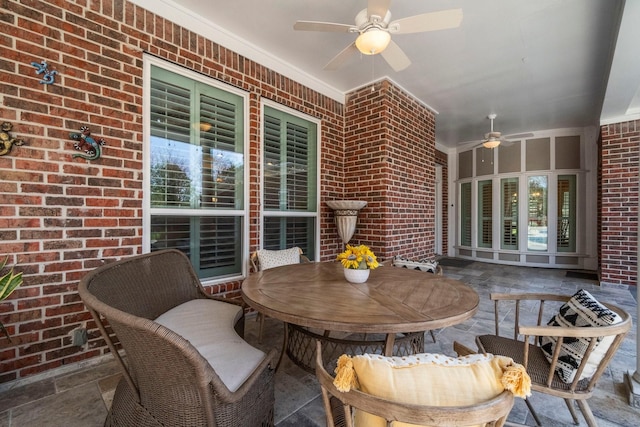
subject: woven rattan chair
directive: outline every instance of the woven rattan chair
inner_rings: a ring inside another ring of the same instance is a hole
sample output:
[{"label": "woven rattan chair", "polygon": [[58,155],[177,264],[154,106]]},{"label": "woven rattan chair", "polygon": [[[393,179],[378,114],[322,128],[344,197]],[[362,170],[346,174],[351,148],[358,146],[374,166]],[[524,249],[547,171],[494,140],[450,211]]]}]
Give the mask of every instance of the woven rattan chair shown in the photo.
[{"label": "woven rattan chair", "polygon": [[320,383],[328,427],[353,427],[352,412],[355,408],[386,419],[388,427],[392,426],[393,421],[438,427],[439,426],[467,426],[485,423],[487,427],[493,426],[497,427],[503,426],[514,403],[514,397],[512,393],[506,390],[491,400],[479,404],[467,406],[444,406],[438,407],[399,403],[365,393],[352,389],[347,392],[340,392],[333,383],[334,379],[325,369],[323,364],[321,344],[318,340],[316,355],[316,375]]},{"label": "woven rattan chair", "polygon": [[[241,302],[207,296],[186,255],[176,250],[165,250],[143,255],[134,256],[102,266],[87,274],[80,282],[79,294],[95,320],[104,338],[123,371],[123,377],[117,387],[105,425],[150,426],[273,426],[274,382],[275,351],[267,355],[256,349],[256,367],[248,371],[246,380],[238,379],[237,389],[231,391],[222,380],[225,376],[215,370],[190,341],[154,320],[167,311],[195,301],[207,309],[211,306],[219,307],[221,313],[231,313],[229,320],[210,325],[211,329],[228,327],[232,340],[239,341],[232,336],[242,336],[244,327],[244,310]],[[124,351],[124,359],[117,353],[120,346]],[[249,345],[239,340],[240,346]],[[219,303],[209,300],[224,301]]]},{"label": "woven rattan chair", "polygon": [[[546,326],[544,308],[547,301],[547,308],[553,301],[565,303],[572,297],[552,294],[491,294],[491,298],[495,303],[495,335],[483,335],[476,338],[479,351],[511,357],[517,362],[525,366],[532,380],[532,390],[564,399],[575,423],[579,424],[574,405],[576,401],[589,426],[598,426],[586,400],[592,395],[597,382],[620,345],[625,335],[631,329],[631,318],[629,314],[616,306],[601,303],[622,317],[622,322],[609,326],[581,327],[568,327]],[[578,337],[586,339],[589,344],[572,382],[563,382],[556,372],[561,343],[569,342]],[[598,339],[611,336],[613,340],[591,377],[580,380],[581,375]],[[515,310],[514,318],[513,337],[500,336],[499,322],[509,310]],[[539,344],[539,337],[559,337],[551,363],[546,358]],[[522,326],[521,321],[523,311],[537,315],[537,322],[535,326]],[[540,419],[527,398],[526,403],[537,424],[541,425]],[[548,313],[549,318],[556,313]]]},{"label": "woven rattan chair", "polygon": [[[251,253],[250,260],[251,272],[258,272],[262,270],[262,267],[259,261],[258,251]],[[258,342],[262,343],[263,332],[264,328],[265,316],[263,313],[259,312],[256,319],[259,323]],[[298,248],[299,254],[299,263],[309,263],[310,261],[308,257],[304,255],[302,250]]]}]

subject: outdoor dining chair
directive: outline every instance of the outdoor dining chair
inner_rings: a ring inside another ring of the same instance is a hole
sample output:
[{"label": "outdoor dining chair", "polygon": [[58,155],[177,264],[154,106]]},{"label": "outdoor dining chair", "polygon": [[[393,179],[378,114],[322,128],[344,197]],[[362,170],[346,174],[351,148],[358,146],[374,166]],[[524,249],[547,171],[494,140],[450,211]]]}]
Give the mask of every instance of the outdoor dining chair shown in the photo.
[{"label": "outdoor dining chair", "polygon": [[[251,271],[256,272],[287,265],[310,262],[309,258],[304,255],[302,250],[298,247],[292,247],[292,248],[280,250],[273,250],[261,249],[251,254],[250,259]],[[265,314],[258,312],[256,320],[259,322],[258,342],[262,342],[265,318]]]},{"label": "outdoor dining chair", "polygon": [[[404,401],[399,399],[393,399],[361,390],[364,378],[360,375],[353,381],[355,385],[345,391],[338,383],[343,380],[336,378],[343,375],[339,366],[336,377],[331,376],[326,370],[322,356],[322,345],[318,340],[316,355],[316,376],[320,384],[328,427],[373,427],[430,426],[434,427],[447,426],[503,426],[514,404],[514,392],[494,383],[499,381],[497,363],[483,372],[479,370],[473,371],[476,375],[464,375],[472,371],[466,371],[456,376],[469,389],[462,393],[451,384],[449,393],[439,384],[433,386],[433,393],[426,391],[430,381],[429,377],[414,396],[422,400],[425,395],[449,396],[466,395],[466,399],[476,400],[465,404],[443,404],[437,405]],[[379,373],[383,381],[388,380],[390,388],[394,386],[393,373],[387,371]],[[519,367],[521,375],[518,379],[524,383],[528,381],[523,369]],[[443,371],[437,378],[446,378],[449,372]],[[386,392],[388,387],[380,387],[375,392]],[[405,389],[407,385],[404,381],[398,387]],[[398,370],[405,372],[410,368],[404,367]],[[446,365],[445,370],[457,369]],[[372,355],[371,357],[385,359],[379,355]],[[470,367],[460,366],[465,369]]]},{"label": "outdoor dining chair", "polygon": [[105,425],[110,426],[273,426],[275,350],[267,354],[251,346],[242,339],[244,331],[244,305],[240,302],[207,295],[186,255],[176,250],[163,250],[130,257],[101,266],[84,276],[79,283],[79,293],[113,355],[122,368],[123,377],[117,386]]},{"label": "outdoor dining chair", "polygon": [[[495,334],[479,335],[476,340],[480,352],[504,355],[525,366],[532,382],[532,390],[564,399],[575,424],[578,420],[574,405],[575,400],[590,427],[596,427],[597,423],[587,402],[592,395],[597,383],[631,327],[631,317],[626,311],[613,305],[598,302],[587,292],[582,290],[572,296],[545,294],[490,294],[495,306]],[[511,337],[500,334],[500,320],[509,313],[514,323],[502,327],[512,332]],[[545,307],[556,305],[556,313],[547,321],[545,317]],[[541,425],[540,418],[527,398],[526,403],[537,424]],[[528,322],[524,317],[529,314],[535,317]]]}]

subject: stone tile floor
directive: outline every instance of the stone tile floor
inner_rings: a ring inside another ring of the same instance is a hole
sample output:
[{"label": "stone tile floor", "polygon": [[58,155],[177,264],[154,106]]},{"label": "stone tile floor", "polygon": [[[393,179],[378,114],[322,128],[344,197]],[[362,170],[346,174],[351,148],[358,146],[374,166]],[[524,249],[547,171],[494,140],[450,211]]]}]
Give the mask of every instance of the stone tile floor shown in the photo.
[{"label": "stone tile floor", "polygon": [[[601,379],[594,395],[589,401],[600,427],[640,426],[640,410],[628,406],[628,389],[624,382],[624,374],[636,368],[636,348],[637,301],[635,289],[630,290],[610,287],[601,288],[596,281],[567,277],[565,270],[505,266],[475,262],[463,267],[444,266],[445,275],[466,282],[479,293],[481,302],[479,311],[473,319],[456,326],[435,331],[436,343],[427,333],[425,351],[453,355],[452,344],[454,340],[473,348],[476,335],[493,331],[493,306],[488,297],[491,292],[545,292],[571,294],[583,287],[599,299],[621,306],[631,313],[634,319],[634,326]],[[0,427],[39,426],[91,427],[103,425],[119,375],[117,366],[113,360],[106,358],[99,363],[40,378],[12,384],[0,384]],[[313,427],[325,425],[324,411],[319,394],[319,388],[314,376],[299,368],[285,359],[276,376],[276,395],[275,418],[277,427]],[[546,426],[569,426],[574,425],[563,400],[534,393],[531,400]],[[283,332],[282,324],[274,319],[266,319],[265,335],[260,345],[257,339],[257,322],[248,316],[246,328],[246,339],[255,346],[266,349],[280,346]],[[508,421],[535,425],[523,401],[518,398]],[[581,417],[581,427],[587,424]]]}]

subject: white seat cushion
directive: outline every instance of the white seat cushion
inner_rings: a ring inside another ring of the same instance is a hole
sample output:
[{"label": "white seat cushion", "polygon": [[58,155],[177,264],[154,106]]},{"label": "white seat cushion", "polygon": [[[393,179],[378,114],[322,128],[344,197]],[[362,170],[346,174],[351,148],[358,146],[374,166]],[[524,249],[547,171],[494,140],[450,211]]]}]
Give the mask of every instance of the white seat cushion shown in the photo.
[{"label": "white seat cushion", "polygon": [[293,247],[293,248],[281,250],[267,250],[263,249],[257,251],[257,255],[260,266],[260,270],[265,270],[286,265],[296,264],[300,263],[300,258],[301,250],[297,247]]},{"label": "white seat cushion", "polygon": [[177,306],[158,317],[155,321],[180,335],[190,342],[210,364],[223,382],[231,392],[236,391],[247,379],[264,358],[265,353],[251,346],[235,332],[234,325],[242,314],[242,308],[236,305],[208,299],[195,299]]}]

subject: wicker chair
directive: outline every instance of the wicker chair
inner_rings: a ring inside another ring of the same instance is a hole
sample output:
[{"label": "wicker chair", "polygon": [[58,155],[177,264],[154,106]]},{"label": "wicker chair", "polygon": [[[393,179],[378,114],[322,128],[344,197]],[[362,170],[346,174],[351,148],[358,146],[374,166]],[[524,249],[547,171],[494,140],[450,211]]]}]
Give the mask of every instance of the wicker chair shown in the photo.
[{"label": "wicker chair", "polygon": [[[258,251],[251,253],[250,260],[251,272],[258,272],[262,270],[262,267],[259,261]],[[256,319],[259,323],[258,343],[261,343],[262,341],[264,326],[265,316],[263,313],[259,312]],[[308,263],[310,262],[309,258],[304,255],[302,250],[298,247],[299,255],[300,255],[299,260],[300,263]],[[285,265],[284,263],[279,265]]]},{"label": "wicker chair", "polygon": [[347,392],[340,392],[333,383],[334,379],[325,369],[323,364],[321,344],[318,340],[316,355],[316,376],[320,383],[323,401],[326,413],[327,427],[353,427],[353,410],[358,409],[385,419],[388,427],[395,421],[436,427],[441,426],[467,426],[485,423],[487,427],[499,427],[504,425],[514,403],[514,397],[512,393],[506,390],[491,400],[479,404],[467,406],[443,406],[439,407],[400,403],[375,396],[352,389]]},{"label": "wicker chair", "polygon": [[[598,380],[620,345],[624,337],[631,327],[631,317],[626,311],[609,304],[602,304],[622,317],[622,322],[609,326],[573,327],[543,326],[545,302],[556,302],[556,306],[568,301],[572,296],[546,294],[491,294],[491,298],[495,303],[495,335],[483,335],[476,338],[479,351],[511,357],[517,362],[525,366],[532,380],[532,390],[542,393],[563,398],[572,416],[574,423],[579,424],[573,401],[575,400],[590,427],[598,426],[586,400],[592,395]],[[556,372],[563,342],[571,342],[580,337],[588,342],[585,353],[572,381],[564,382]],[[585,368],[598,340],[611,336],[612,341],[591,377],[579,379]],[[500,313],[499,308],[506,305],[512,310],[514,305],[515,301],[513,337],[500,336],[499,321],[505,316],[506,311]],[[547,359],[539,343],[539,337],[559,337],[551,362]],[[537,315],[537,326],[521,326],[521,313],[525,311]],[[540,419],[527,398],[526,403],[537,424],[541,425]],[[512,301],[510,305],[505,301]]]},{"label": "wicker chair", "polygon": [[[196,301],[207,309],[211,306],[219,307],[219,312],[230,313],[226,322],[212,324],[211,328],[229,328],[228,335],[242,346],[249,345],[232,337],[242,336],[244,329],[244,311],[242,303],[215,297],[206,294],[187,257],[177,250],[165,250],[143,255],[134,256],[102,266],[87,274],[80,282],[79,294],[93,317],[111,351],[123,370],[123,377],[117,387],[105,425],[150,426],[273,426],[275,350],[267,355],[253,348],[257,366],[248,368],[246,379],[238,379],[233,391],[222,380],[225,376],[215,370],[190,341],[154,320],[171,309]],[[124,350],[126,361],[117,352],[119,346]]]}]

